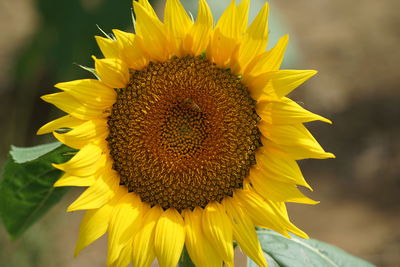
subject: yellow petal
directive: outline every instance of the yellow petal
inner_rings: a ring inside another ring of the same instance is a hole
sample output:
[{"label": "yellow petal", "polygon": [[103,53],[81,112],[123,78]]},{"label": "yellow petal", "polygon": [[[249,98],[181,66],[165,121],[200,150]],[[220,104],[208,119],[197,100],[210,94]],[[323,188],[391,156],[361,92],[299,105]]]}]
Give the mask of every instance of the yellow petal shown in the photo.
[{"label": "yellow petal", "polygon": [[250,0],[242,0],[240,4],[236,7],[237,19],[238,27],[240,36],[244,34],[247,28],[248,24],[248,16],[250,4]]},{"label": "yellow petal", "polygon": [[131,237],[130,240],[129,239],[128,244],[124,245],[122,249],[118,258],[113,263],[108,266],[113,267],[125,267],[131,262],[132,244],[133,241]]},{"label": "yellow petal", "polygon": [[72,175],[81,176],[87,176],[95,173],[98,169],[98,163],[101,156],[102,152],[101,148],[97,146],[92,144],[88,144],[81,149],[78,153],[67,162],[60,164],[52,164],[56,168],[62,170]]},{"label": "yellow petal", "polygon": [[136,27],[137,34],[143,41],[143,45],[152,60],[157,61],[166,61],[169,57],[169,46],[170,46],[166,33],[165,25],[156,17],[151,15],[142,5],[135,1],[134,0],[133,5],[137,20]]},{"label": "yellow petal", "polygon": [[218,66],[222,68],[230,68],[235,73],[239,72],[240,69],[237,63],[238,61],[240,43],[248,22],[248,18],[249,0],[242,1],[240,5],[236,8],[235,0],[232,0],[231,3],[221,16],[216,26],[212,36],[210,44],[207,50],[207,57]]},{"label": "yellow petal", "polygon": [[234,0],[231,3],[228,7],[223,13],[220,18],[215,28],[211,41],[207,50],[207,58],[222,68],[230,68],[236,71],[236,67],[235,65],[238,57],[241,31],[240,23],[238,23],[238,11]]},{"label": "yellow petal", "polygon": [[282,153],[287,157],[296,160],[306,159],[309,158],[322,159],[331,158],[335,158],[335,155],[331,153],[322,151],[320,150],[311,150],[306,147],[302,146],[298,146],[288,145],[278,144],[270,140],[263,137],[261,137],[262,142],[264,146],[274,150],[276,150]]},{"label": "yellow petal", "polygon": [[307,234],[302,231],[290,222],[284,205],[282,205],[282,202],[277,202],[266,199],[264,199],[259,195],[251,189],[248,188],[244,190],[236,190],[236,193],[234,197],[237,197],[237,200],[242,209],[246,210],[246,212],[250,217],[255,225],[257,226],[274,230],[284,235],[289,238],[291,238],[287,231],[289,231],[303,238],[308,238]]},{"label": "yellow petal", "polygon": [[191,259],[196,266],[213,267],[222,267],[222,259],[216,252],[213,247],[210,243],[206,238],[204,233],[202,229],[202,215],[203,211],[200,207],[195,207],[194,211],[188,210],[184,210],[182,213],[184,217],[185,225],[185,234],[186,232],[185,244],[186,248]]},{"label": "yellow petal", "polygon": [[283,202],[279,202],[281,203],[277,203],[276,207],[280,210],[280,213],[288,220],[289,220],[288,211],[287,213],[286,204]]},{"label": "yellow petal", "polygon": [[286,35],[281,37],[275,47],[268,51],[263,53],[259,56],[253,59],[247,66],[244,72],[245,73],[244,78],[245,80],[249,78],[249,76],[252,77],[268,72],[280,70],[279,69],[283,60],[284,55],[288,41],[289,37],[290,36]]},{"label": "yellow petal", "polygon": [[118,58],[119,54],[117,42],[116,41],[111,39],[98,36],[95,36],[96,41],[99,47],[105,58]]},{"label": "yellow petal", "polygon": [[108,223],[110,219],[112,208],[110,205],[105,205],[99,209],[91,210],[86,211],[85,215],[81,223],[81,227],[80,227],[78,240],[75,251],[75,256],[77,256],[81,250],[106,233],[108,227]]},{"label": "yellow petal", "polygon": [[256,159],[257,165],[251,168],[249,177],[252,177],[254,172],[254,175],[261,175],[267,179],[272,179],[283,182],[288,183],[297,184],[306,187],[311,190],[313,189],[309,185],[305,180],[299,167],[295,160],[287,157],[283,153],[266,147],[262,147],[256,151]]},{"label": "yellow petal", "polygon": [[[145,10],[150,14],[150,16],[157,18],[157,14],[156,13],[151,5],[148,0],[138,0],[138,3],[142,5]],[[133,3],[137,1],[133,0]],[[134,3],[133,5],[135,5]]]},{"label": "yellow petal", "polygon": [[111,88],[105,85],[101,82],[97,80],[91,79],[84,79],[67,82],[59,83],[54,86],[64,91],[75,98],[82,103],[94,108],[103,109],[109,108],[115,102],[116,98],[116,92]]},{"label": "yellow petal", "polygon": [[86,120],[99,117],[106,116],[106,115],[102,109],[88,108],[90,107],[85,106],[75,98],[65,92],[58,93],[50,94],[40,97],[45,101],[54,105],[58,108],[67,113],[68,113],[74,117],[79,119]]},{"label": "yellow petal", "polygon": [[57,130],[61,128],[74,128],[84,123],[84,120],[79,119],[74,117],[70,115],[66,115],[66,116],[61,117],[50,122],[42,126],[37,132],[38,135],[40,135],[52,132]]},{"label": "yellow petal", "polygon": [[302,84],[318,72],[314,70],[280,70],[276,71],[267,73],[271,83],[276,92],[276,94],[280,97],[284,96],[288,94],[293,90]]},{"label": "yellow petal", "polygon": [[142,222],[141,226],[135,235],[132,250],[132,267],[145,267],[150,266],[155,257],[154,246],[155,232],[155,228],[163,210],[159,206],[155,206],[148,210],[145,215]]},{"label": "yellow petal", "polygon": [[67,210],[68,212],[73,211],[87,209],[94,209],[99,208],[108,203],[116,194],[118,190],[119,184],[119,177],[111,172],[106,172],[98,178],[94,184],[87,189],[69,206]]},{"label": "yellow petal", "polygon": [[[75,256],[77,256],[81,250],[103,235],[107,230],[109,223],[110,218],[114,203],[119,200],[116,197],[114,200],[98,209],[86,211],[85,215],[81,223],[77,245],[75,251]],[[125,190],[121,190],[118,197],[123,193],[126,194]]]},{"label": "yellow petal", "polygon": [[263,7],[248,29],[244,37],[240,48],[239,57],[241,68],[243,70],[245,69],[248,63],[264,51],[266,48],[268,40],[268,13],[269,9],[268,7],[268,3],[265,3]]},{"label": "yellow petal", "polygon": [[247,79],[244,78],[243,82],[248,86],[249,91],[252,98],[258,102],[267,101],[276,101],[280,99],[277,94],[272,85],[270,81],[270,76],[269,78],[268,73],[264,73],[266,74],[262,74],[255,77],[244,76],[242,77],[247,77]]},{"label": "yellow petal", "polygon": [[142,203],[140,199],[136,194],[132,193],[128,193],[123,197],[120,200],[114,207],[109,225],[108,238],[108,256],[107,261],[109,265],[117,260],[120,256],[122,250],[127,246],[129,241],[131,241],[135,234],[141,221],[139,217],[143,215],[143,210]]},{"label": "yellow petal", "polygon": [[289,219],[288,214],[285,203],[283,202],[279,202],[275,203],[276,208],[280,211],[279,212],[284,218],[288,223],[287,229],[294,234],[302,238],[307,239],[309,238],[308,235],[291,223]]},{"label": "yellow petal", "polygon": [[262,101],[258,102],[256,107],[257,113],[265,122],[272,124],[283,124],[302,123],[317,120],[323,121],[331,124],[331,121],[323,117],[306,110],[296,103],[288,98],[284,97],[279,100],[273,101]]},{"label": "yellow petal", "polygon": [[124,48],[133,48],[131,47],[135,37],[135,34],[131,33],[130,33],[116,29],[113,29],[112,31],[115,36],[116,37],[119,49]]},{"label": "yellow petal", "polygon": [[236,64],[238,56],[240,42],[238,40],[227,36],[223,35],[220,29],[216,28],[214,31],[206,53],[207,58],[221,68],[230,68],[233,72],[237,72],[237,68]]},{"label": "yellow petal", "polygon": [[316,155],[327,156],[327,154],[320,145],[306,128],[303,124],[277,125],[272,125],[265,123],[261,121],[259,124],[259,128],[262,134],[270,140],[276,144],[291,147],[295,147],[300,148],[304,150],[310,151]]},{"label": "yellow petal", "polygon": [[[302,238],[309,239],[308,235],[295,226],[294,224],[289,221],[289,217],[287,216],[287,212],[285,206],[282,202],[276,202],[268,200],[265,200],[265,202],[274,212],[277,218],[277,220],[279,220],[281,224],[285,226],[286,230],[293,233]],[[291,238],[290,236],[287,237]]]},{"label": "yellow petal", "polygon": [[232,224],[230,220],[225,211],[224,207],[220,204],[214,201],[214,202],[209,203],[203,211],[202,222],[203,231],[208,240],[214,247],[217,252],[223,259],[227,265],[232,264],[233,266],[233,261],[232,228]]},{"label": "yellow petal", "polygon": [[148,62],[143,49],[142,40],[136,35],[115,29],[114,28],[113,32],[118,41],[118,44],[120,52],[120,58],[131,68],[139,70],[146,66]]},{"label": "yellow petal", "polygon": [[245,210],[247,215],[252,219],[253,223],[257,226],[274,230],[284,235],[288,236],[287,231],[286,233],[285,225],[280,222],[276,215],[274,210],[257,194],[249,190],[235,190],[234,198],[239,204]]},{"label": "yellow petal", "polygon": [[199,0],[198,11],[196,21],[185,38],[184,42],[183,47],[186,53],[192,54],[196,56],[201,55],[206,49],[209,43],[213,26],[213,19],[211,11],[206,1],[204,0]]},{"label": "yellow petal", "polygon": [[95,182],[97,177],[94,174],[92,175],[82,177],[80,176],[75,176],[68,173],[64,173],[64,175],[58,180],[56,182],[53,186],[55,187],[70,186],[77,186],[84,187],[93,185]]},{"label": "yellow petal", "polygon": [[188,31],[193,24],[192,20],[189,17],[187,13],[184,8],[178,0],[167,0],[164,12],[164,22],[170,37],[171,43],[174,47],[175,55],[178,56],[182,56],[182,42]]},{"label": "yellow petal", "polygon": [[229,37],[235,39],[239,37],[240,33],[241,27],[237,26],[239,25],[239,21],[237,17],[238,16],[237,11],[236,5],[234,0],[232,0],[230,4],[227,9],[223,12],[217,23],[216,28],[216,29],[220,29],[221,32],[224,36]]},{"label": "yellow petal", "polygon": [[89,143],[100,143],[104,141],[108,134],[108,129],[106,120],[90,120],[85,122],[71,130],[66,133],[61,133],[53,132],[54,135],[59,141],[68,146],[79,149],[88,144]]},{"label": "yellow petal", "polygon": [[259,75],[255,77],[249,76],[245,82],[247,85],[248,83],[252,96],[257,90],[258,95],[255,96],[257,101],[259,101],[260,93],[269,95],[272,89],[278,98],[282,97],[288,94],[318,72],[314,70],[278,70],[264,73]]},{"label": "yellow petal", "polygon": [[106,85],[112,88],[125,88],[128,83],[130,78],[129,73],[128,67],[122,60],[113,58],[99,59],[93,56],[93,58],[95,61],[95,66],[96,72],[102,82]]},{"label": "yellow petal", "polygon": [[260,266],[268,266],[259,242],[257,236],[254,226],[251,220],[243,209],[235,203],[234,199],[229,197],[224,199],[223,203],[231,219],[232,224],[233,228],[233,233],[234,237],[239,244],[242,250],[254,261]]},{"label": "yellow petal", "polygon": [[261,173],[253,172],[251,178],[251,182],[255,190],[262,196],[266,199],[272,200],[278,202],[292,202],[308,204],[318,204],[319,202],[310,199],[300,192],[298,188],[294,184],[286,183],[264,177]]},{"label": "yellow petal", "polygon": [[160,266],[163,267],[176,266],[178,262],[181,255],[184,244],[185,239],[184,222],[182,217],[174,208],[170,208],[162,213],[158,221],[155,232],[154,245],[154,249]]}]

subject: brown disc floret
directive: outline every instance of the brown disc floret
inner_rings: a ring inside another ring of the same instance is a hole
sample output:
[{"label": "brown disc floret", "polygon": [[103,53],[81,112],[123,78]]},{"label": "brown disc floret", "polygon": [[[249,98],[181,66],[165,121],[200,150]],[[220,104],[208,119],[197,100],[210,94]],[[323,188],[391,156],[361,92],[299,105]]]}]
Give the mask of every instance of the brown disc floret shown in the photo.
[{"label": "brown disc floret", "polygon": [[108,118],[109,134],[107,139],[113,161],[113,168],[119,173],[121,185],[126,186],[128,191],[137,193],[143,202],[153,205],[159,205],[165,209],[172,207],[180,211],[186,208],[205,207],[210,201],[220,201],[227,196],[231,196],[235,189],[241,188],[251,166],[255,164],[255,150],[261,146],[260,135],[257,125],[259,118],[255,110],[255,102],[250,96],[247,88],[236,75],[218,67],[201,57],[188,57],[181,58],[175,57],[165,62],[151,63],[145,68],[139,71],[131,71],[130,82],[126,88],[117,89],[117,99]]}]

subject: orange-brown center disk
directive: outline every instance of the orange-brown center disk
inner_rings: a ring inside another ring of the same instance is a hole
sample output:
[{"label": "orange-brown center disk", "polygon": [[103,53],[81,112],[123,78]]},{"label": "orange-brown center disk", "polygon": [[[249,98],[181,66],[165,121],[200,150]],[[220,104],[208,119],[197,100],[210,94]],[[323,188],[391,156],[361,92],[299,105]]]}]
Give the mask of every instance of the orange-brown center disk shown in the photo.
[{"label": "orange-brown center disk", "polygon": [[186,208],[205,207],[210,201],[221,201],[224,197],[232,195],[234,189],[241,188],[251,166],[255,164],[255,150],[261,146],[260,135],[257,125],[259,118],[255,110],[255,101],[250,97],[247,87],[243,85],[238,77],[200,57],[186,57],[182,58],[173,58],[163,63],[151,63],[141,71],[132,71],[129,85],[123,89],[117,89],[117,98],[108,121],[110,134],[107,139],[113,161],[113,168],[119,173],[121,185],[126,186],[130,192],[135,192],[140,196],[142,201],[152,205],[159,205],[165,209],[172,207],[180,211]]}]

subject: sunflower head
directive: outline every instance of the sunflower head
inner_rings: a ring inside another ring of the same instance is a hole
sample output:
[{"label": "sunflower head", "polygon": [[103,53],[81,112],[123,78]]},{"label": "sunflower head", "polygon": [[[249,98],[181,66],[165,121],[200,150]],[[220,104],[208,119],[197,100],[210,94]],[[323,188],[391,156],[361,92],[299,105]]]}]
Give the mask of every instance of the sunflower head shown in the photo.
[{"label": "sunflower head", "polygon": [[290,222],[284,202],[317,203],[301,194],[298,185],[310,188],[303,177],[295,160],[306,158],[326,158],[334,156],[325,152],[304,126],[304,122],[319,120],[330,121],[306,110],[285,96],[313,75],[315,71],[279,70],[288,38],[284,35],[271,50],[265,51],[268,39],[268,4],[264,6],[248,27],[249,1],[244,0],[238,5],[232,2],[215,25],[209,8],[205,0],[200,0],[196,21],[190,18],[178,0],[167,0],[162,23],[147,0],[133,1],[136,22],[135,34],[114,30],[111,38],[95,37],[104,56],[101,60],[94,57],[97,79],[86,79],[56,84],[62,92],[43,96],[44,100],[55,105],[68,114],[45,125],[39,130],[39,134],[52,132],[60,142],[80,150],[69,162],[53,166],[65,172],[54,186],[83,186],[88,187],[67,210],[87,210],[80,231],[76,253],[108,231],[108,266],[125,266],[131,262],[135,266],[148,266],[156,256],[161,266],[176,266],[184,245],[196,266],[221,266],[223,262],[229,266],[233,265],[233,239],[259,266],[267,266],[253,227],[257,226],[272,229],[290,237],[287,232],[308,237]]}]

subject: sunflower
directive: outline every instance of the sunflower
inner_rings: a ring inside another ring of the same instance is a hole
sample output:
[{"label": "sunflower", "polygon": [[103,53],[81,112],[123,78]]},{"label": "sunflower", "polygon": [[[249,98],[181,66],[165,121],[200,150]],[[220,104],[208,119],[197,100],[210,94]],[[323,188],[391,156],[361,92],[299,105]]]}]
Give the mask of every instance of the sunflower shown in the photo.
[{"label": "sunflower", "polygon": [[107,232],[109,245],[107,261],[108,266],[149,266],[156,256],[160,266],[176,266],[185,246],[195,266],[233,266],[233,239],[237,242],[241,249],[260,266],[267,266],[255,230],[255,226],[271,229],[289,237],[290,232],[307,239],[307,235],[289,221],[285,201],[312,204],[318,203],[304,196],[297,186],[311,188],[304,179],[295,160],[307,158],[329,158],[334,156],[324,151],[302,123],[318,120],[330,123],[327,119],[306,110],[285,96],[317,72],[312,70],[279,70],[289,36],[283,36],[271,50],[265,51],[268,38],[268,4],[264,6],[248,28],[249,0],[244,0],[237,6],[233,0],[214,27],[212,15],[205,0],[200,0],[196,21],[190,18],[178,0],[167,0],[162,23],[147,0],[133,1],[136,22],[135,34],[113,29],[113,36],[95,37],[104,57],[100,59],[93,57],[97,79],[85,79],[55,84],[62,92],[42,96],[43,100],[56,106],[68,114],[43,126],[37,134],[52,133],[58,140],[68,146],[79,150],[69,162],[53,165],[65,173],[53,186],[79,186],[88,188],[68,207],[68,211],[87,210],[81,225],[75,254]]}]

